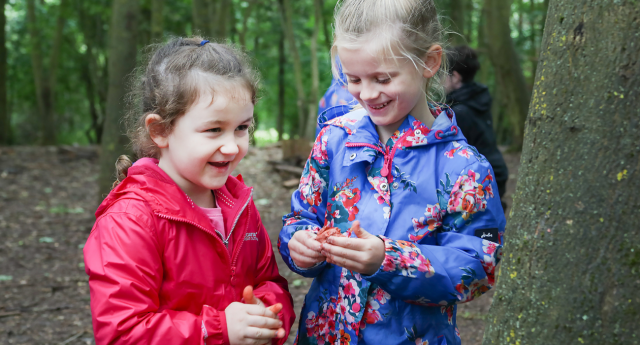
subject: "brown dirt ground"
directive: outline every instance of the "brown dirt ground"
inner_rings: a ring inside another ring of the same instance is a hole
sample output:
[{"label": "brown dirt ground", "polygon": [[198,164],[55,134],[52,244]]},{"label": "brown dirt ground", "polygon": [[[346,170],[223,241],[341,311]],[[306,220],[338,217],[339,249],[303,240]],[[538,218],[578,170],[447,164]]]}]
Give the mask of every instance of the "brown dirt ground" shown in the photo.
[{"label": "brown dirt ground", "polygon": [[[87,277],[84,271],[82,249],[94,221],[93,213],[98,204],[97,185],[98,167],[94,148],[80,148],[73,154],[55,147],[0,147],[0,344],[93,344]],[[280,159],[281,153],[277,146],[257,149],[252,148],[236,171],[243,174],[246,183],[255,187],[255,199],[266,227],[270,233],[274,247],[281,224],[281,216],[289,211],[291,190],[281,187],[283,179],[289,179],[295,176],[281,176],[273,171],[267,161]],[[490,306],[492,293],[477,300],[460,306],[458,312],[458,325],[465,345],[481,344],[485,316]],[[311,281],[295,275],[279,260],[280,273],[287,278],[298,312]],[[520,155],[507,154],[505,158],[511,171],[506,201],[510,207]],[[293,331],[287,343],[292,343],[294,336]]]}]

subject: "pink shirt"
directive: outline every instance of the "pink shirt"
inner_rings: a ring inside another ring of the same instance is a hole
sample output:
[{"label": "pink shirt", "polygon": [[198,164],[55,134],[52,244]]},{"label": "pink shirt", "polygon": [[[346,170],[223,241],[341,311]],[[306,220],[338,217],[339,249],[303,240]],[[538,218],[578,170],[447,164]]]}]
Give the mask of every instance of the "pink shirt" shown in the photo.
[{"label": "pink shirt", "polygon": [[213,227],[226,239],[226,233],[224,227],[223,216],[220,207],[208,208],[204,208],[200,207],[201,210],[208,216]]}]

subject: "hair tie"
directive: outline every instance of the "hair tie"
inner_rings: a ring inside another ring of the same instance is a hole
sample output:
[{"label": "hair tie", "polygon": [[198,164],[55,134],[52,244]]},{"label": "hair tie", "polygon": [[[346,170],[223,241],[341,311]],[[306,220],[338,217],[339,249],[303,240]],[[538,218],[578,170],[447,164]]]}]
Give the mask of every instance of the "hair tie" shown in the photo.
[{"label": "hair tie", "polygon": [[208,40],[203,40],[200,42],[200,46],[204,46],[205,44],[211,42]]}]

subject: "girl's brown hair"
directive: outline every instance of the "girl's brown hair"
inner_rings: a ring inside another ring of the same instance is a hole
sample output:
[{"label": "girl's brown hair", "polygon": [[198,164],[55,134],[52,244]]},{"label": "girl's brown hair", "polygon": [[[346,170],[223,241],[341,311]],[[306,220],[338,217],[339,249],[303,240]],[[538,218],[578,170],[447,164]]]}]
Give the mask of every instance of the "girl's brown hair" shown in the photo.
[{"label": "girl's brown hair", "polygon": [[[198,36],[189,38],[172,38],[166,44],[151,45],[144,66],[138,69],[131,90],[129,100],[129,110],[125,118],[127,133],[131,141],[133,150],[138,158],[145,157],[159,158],[160,151],[151,138],[149,129],[166,136],[170,133],[176,120],[186,112],[202,93],[209,92],[214,96],[217,91],[240,86],[249,92],[253,104],[257,102],[258,82],[259,78],[256,70],[252,68],[246,55],[238,49],[228,44],[209,42]],[[125,177],[131,162],[121,156],[116,164],[117,181],[113,184],[113,188]],[[153,128],[147,128],[145,121],[148,114],[158,114],[162,120],[153,124]]]}]

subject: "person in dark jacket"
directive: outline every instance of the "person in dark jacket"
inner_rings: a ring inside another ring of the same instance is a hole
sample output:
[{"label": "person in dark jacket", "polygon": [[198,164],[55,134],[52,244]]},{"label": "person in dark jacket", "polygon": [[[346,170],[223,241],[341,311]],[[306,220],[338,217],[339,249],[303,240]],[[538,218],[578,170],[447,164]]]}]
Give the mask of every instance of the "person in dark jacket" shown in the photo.
[{"label": "person in dark jacket", "polygon": [[458,125],[469,144],[476,147],[479,152],[487,158],[493,168],[501,200],[506,190],[506,183],[508,179],[508,169],[502,155],[497,146],[496,139],[493,128],[491,108],[492,100],[487,87],[474,81],[474,77],[480,66],[476,52],[468,46],[462,45],[453,48],[453,53],[448,55],[449,63],[449,74],[445,79],[446,103],[451,106],[455,113],[458,121]]}]

